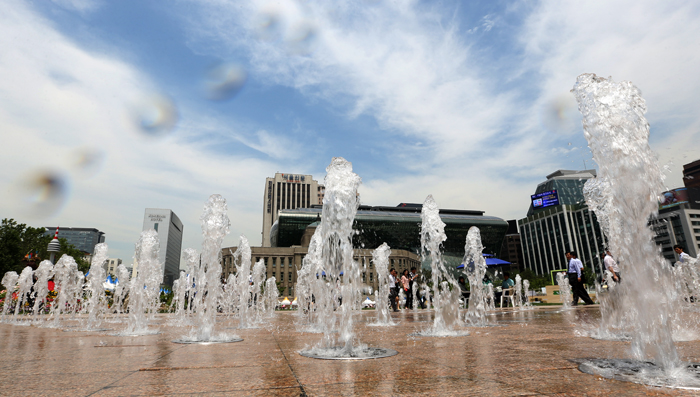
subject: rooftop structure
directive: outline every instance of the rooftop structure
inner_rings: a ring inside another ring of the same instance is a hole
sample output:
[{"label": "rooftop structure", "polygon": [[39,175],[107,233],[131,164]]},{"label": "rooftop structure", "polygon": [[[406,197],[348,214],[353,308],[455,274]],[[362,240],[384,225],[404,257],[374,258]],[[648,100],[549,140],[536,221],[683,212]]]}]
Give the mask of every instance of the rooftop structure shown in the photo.
[{"label": "rooftop structure", "polygon": [[[415,253],[420,252],[421,204],[411,204],[403,203],[396,207],[380,206],[360,206],[355,217],[354,229],[360,232],[353,239],[354,248],[375,249],[385,242],[394,250],[404,250]],[[467,233],[470,227],[477,226],[480,230],[485,253],[499,255],[504,237],[508,228],[508,223],[501,218],[483,215],[484,211],[466,210],[440,209],[441,220],[446,224],[445,231],[448,239],[443,243],[445,260],[456,266],[460,264],[464,253],[464,247]],[[277,222],[272,226],[271,239],[273,247],[285,247],[299,245],[307,226],[320,219],[322,206],[314,206],[310,208],[280,210]]]},{"label": "rooftop structure", "polygon": [[310,175],[276,173],[273,178],[266,178],[264,194],[262,241],[262,247],[271,247],[270,236],[270,231],[278,216],[280,210],[288,209],[305,208],[322,204],[325,190],[324,186],[320,184]]},{"label": "rooftop structure", "polygon": [[[531,204],[526,218],[518,220],[524,265],[539,275],[547,275],[554,270],[565,269],[567,265],[565,251],[576,251],[585,266],[590,268],[600,275],[603,271],[598,255],[605,250],[605,238],[599,226],[594,212],[588,209],[583,194],[583,186],[587,180],[596,176],[596,170],[573,171],[569,170],[559,170],[548,175],[546,181],[539,184],[531,198]],[[538,202],[542,197],[546,194],[545,200]]]},{"label": "rooftop structure", "polygon": [[[93,255],[95,245],[105,242],[105,233],[93,228],[85,228],[61,227],[59,232],[58,237],[66,239],[68,243],[73,245],[73,246],[89,255]],[[45,235],[52,235],[59,228],[55,227],[46,227]]]}]

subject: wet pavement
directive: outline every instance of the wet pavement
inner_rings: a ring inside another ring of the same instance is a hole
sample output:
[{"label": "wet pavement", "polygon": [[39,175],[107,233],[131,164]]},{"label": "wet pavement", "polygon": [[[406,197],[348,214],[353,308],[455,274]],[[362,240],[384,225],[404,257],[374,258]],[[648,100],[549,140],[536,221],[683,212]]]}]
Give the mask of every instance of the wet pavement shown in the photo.
[{"label": "wet pavement", "polygon": [[[390,327],[370,327],[365,324],[375,321],[375,311],[363,311],[356,316],[355,330],[362,342],[370,346],[397,350],[400,354],[386,358],[358,361],[322,360],[300,356],[299,351],[321,340],[321,334],[298,332],[298,317],[292,312],[278,312],[266,327],[257,329],[226,329],[236,324],[221,317],[219,329],[244,338],[244,342],[201,345],[171,343],[186,333],[188,329],[161,325],[162,334],[136,337],[124,337],[95,332],[66,332],[56,329],[0,324],[0,367],[0,396],[133,396],[156,395],[257,396],[370,396],[374,395],[505,396],[586,396],[699,395],[689,391],[659,388],[606,379],[579,372],[575,360],[583,358],[630,358],[628,342],[597,340],[577,335],[576,331],[593,327],[599,319],[598,306],[580,307],[568,312],[559,312],[551,306],[523,312],[501,311],[489,317],[496,326],[480,328],[468,327],[470,336],[437,338],[408,336],[430,326],[431,312],[404,312],[391,314],[398,325]],[[676,343],[682,360],[700,362],[700,341]],[[119,329],[123,325],[106,323],[105,327]],[[165,324],[170,317],[160,314],[159,321]]]}]

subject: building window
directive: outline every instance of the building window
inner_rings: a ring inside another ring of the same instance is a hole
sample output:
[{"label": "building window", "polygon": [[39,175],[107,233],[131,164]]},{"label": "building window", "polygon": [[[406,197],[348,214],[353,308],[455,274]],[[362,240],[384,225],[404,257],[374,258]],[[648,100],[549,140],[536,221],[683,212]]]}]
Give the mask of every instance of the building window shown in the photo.
[{"label": "building window", "polygon": [[276,280],[276,272],[272,272],[272,278],[273,276]]},{"label": "building window", "polygon": [[292,272],[288,272],[288,281],[291,282],[292,280]]},{"label": "building window", "polygon": [[362,281],[365,282],[366,282],[366,273],[363,272],[362,275]]},{"label": "building window", "polygon": [[284,272],[280,272],[280,281],[283,281],[284,279]]},{"label": "building window", "polygon": [[373,280],[373,273],[370,273],[369,278],[371,283]]}]

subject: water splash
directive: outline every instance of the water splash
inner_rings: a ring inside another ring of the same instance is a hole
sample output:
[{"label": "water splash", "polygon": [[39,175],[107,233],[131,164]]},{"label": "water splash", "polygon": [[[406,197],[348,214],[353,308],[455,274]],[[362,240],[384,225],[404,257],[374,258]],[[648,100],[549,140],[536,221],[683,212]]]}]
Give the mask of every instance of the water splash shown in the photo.
[{"label": "water splash", "polygon": [[272,317],[274,314],[278,303],[279,293],[275,277],[271,277],[267,279],[265,284],[264,299],[264,312],[267,317]]},{"label": "water splash", "polygon": [[559,294],[560,300],[563,306],[562,310],[568,310],[571,308],[572,296],[572,291],[567,275],[563,272],[557,272],[556,277],[557,283],[559,287]]},{"label": "water splash", "polygon": [[34,320],[37,320],[40,310],[45,310],[47,302],[47,296],[49,292],[48,286],[48,282],[51,277],[53,277],[53,272],[54,266],[52,262],[48,260],[44,260],[39,265],[34,273],[36,280],[34,284],[34,291],[32,295],[34,299],[34,304],[32,309]]},{"label": "water splash", "polygon": [[654,363],[670,375],[682,367],[672,336],[672,314],[677,308],[672,295],[675,290],[670,267],[653,243],[653,234],[648,225],[649,218],[658,213],[658,193],[664,191],[663,175],[657,159],[649,146],[649,125],[644,116],[646,105],[639,90],[630,82],[616,82],[590,74],[579,75],[572,91],[578,102],[583,118],[584,133],[594,158],[599,167],[598,176],[585,182],[584,191],[587,204],[595,212],[603,231],[608,238],[610,250],[616,253],[621,271],[626,280],[617,287],[628,299],[624,300],[621,309],[629,312],[632,319],[632,353],[637,360],[653,359]]},{"label": "water splash", "polygon": [[12,305],[13,297],[13,293],[16,287],[19,277],[17,273],[13,271],[10,271],[5,273],[0,283],[5,287],[6,291],[6,295],[3,306],[1,323],[6,321],[5,316],[10,312],[10,308]]},{"label": "water splash", "polygon": [[439,215],[439,209],[433,197],[429,195],[423,204],[421,215],[422,222],[421,229],[421,253],[422,261],[429,260],[432,272],[431,276],[433,301],[434,310],[435,314],[432,329],[422,331],[418,334],[426,336],[457,336],[468,335],[467,331],[456,331],[454,328],[462,324],[459,318],[459,306],[460,290],[457,283],[445,267],[441,249],[442,244],[447,238],[444,231],[445,225]]},{"label": "water splash", "polygon": [[33,271],[31,267],[27,266],[22,271],[18,278],[18,282],[17,303],[15,307],[14,318],[16,324],[20,310],[24,312],[25,310],[25,306],[29,301],[31,290],[33,286]]},{"label": "water splash", "polygon": [[92,259],[88,276],[86,276],[87,282],[86,289],[88,294],[88,298],[86,304],[86,309],[89,313],[85,330],[95,330],[100,320],[106,310],[106,303],[105,290],[102,284],[106,278],[104,264],[108,258],[107,252],[109,247],[104,243],[98,243],[94,249],[94,255]]},{"label": "water splash", "polygon": [[[371,348],[360,343],[353,331],[353,310],[361,305],[358,298],[361,290],[361,273],[359,263],[353,260],[353,252],[352,237],[355,233],[352,228],[355,216],[360,203],[357,191],[362,179],[352,171],[352,164],[343,158],[335,157],[326,169],[327,174],[324,180],[325,190],[321,220],[313,236],[308,253],[313,257],[303,266],[310,266],[309,273],[311,280],[316,275],[316,280],[312,285],[312,292],[317,303],[322,303],[324,312],[318,316],[318,321],[323,322],[324,339],[316,346],[299,353],[303,355],[318,358],[374,358],[378,355],[387,356],[388,349]],[[336,315],[324,311],[337,304],[338,333],[333,332]],[[321,277],[325,273],[328,283]],[[320,270],[315,275],[314,270]]]},{"label": "water splash", "polygon": [[160,286],[163,279],[162,266],[158,259],[160,244],[157,231],[150,229],[142,232],[136,245],[135,260],[137,267],[137,275],[131,279],[128,308],[129,312],[127,326],[122,335],[150,335],[158,332],[149,328],[150,318],[158,311]]},{"label": "water splash", "polygon": [[522,294],[523,292],[522,279],[519,273],[515,276],[514,293],[514,303],[513,301],[514,308],[517,308],[518,310],[522,310],[523,303]]},{"label": "water splash", "polygon": [[239,299],[238,306],[239,328],[248,328],[252,326],[249,316],[250,294],[251,248],[246,237],[241,234],[237,250],[234,254],[234,263],[237,269],[236,276],[237,294]]},{"label": "water splash", "polygon": [[197,327],[193,336],[200,342],[210,341],[212,339],[214,327],[216,323],[217,304],[219,300],[221,272],[221,246],[225,237],[229,233],[230,221],[228,217],[226,200],[218,194],[210,196],[204,207],[204,212],[200,218],[203,236],[202,251],[200,256],[202,272],[200,270],[200,278],[196,280],[203,305],[197,308]]},{"label": "water splash", "polygon": [[482,254],[483,246],[481,239],[480,231],[476,226],[472,226],[468,231],[465,244],[465,254],[462,262],[464,266],[463,270],[467,277],[470,287],[470,291],[469,304],[465,319],[467,323],[473,326],[486,326],[487,323],[485,314],[488,308],[488,294],[487,287],[483,282],[487,267],[486,262]]},{"label": "water splash", "polygon": [[389,284],[390,280],[389,275],[389,267],[391,251],[389,246],[384,243],[372,252],[372,261],[376,270],[378,286],[375,300],[377,317],[374,325],[383,326],[395,325],[391,318],[388,304],[389,300],[390,290]]},{"label": "water splash", "polygon": [[124,264],[120,264],[117,268],[117,276],[118,282],[114,289],[113,298],[113,303],[112,308],[115,313],[120,314],[125,313],[124,306],[124,298],[128,295],[129,291],[130,281],[130,273]]},{"label": "water splash", "polygon": [[78,267],[73,257],[63,254],[54,266],[54,287],[57,295],[51,308],[50,313],[53,321],[45,326],[53,328],[57,328],[61,326],[62,314],[75,313],[77,307],[78,295],[82,293],[82,274],[78,271]]}]

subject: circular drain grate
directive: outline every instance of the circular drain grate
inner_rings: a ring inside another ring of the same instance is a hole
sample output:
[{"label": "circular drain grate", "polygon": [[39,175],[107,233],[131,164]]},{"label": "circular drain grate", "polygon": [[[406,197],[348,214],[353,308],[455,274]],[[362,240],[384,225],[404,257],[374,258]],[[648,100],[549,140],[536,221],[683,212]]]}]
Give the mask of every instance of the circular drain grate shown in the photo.
[{"label": "circular drain grate", "polygon": [[240,338],[231,338],[229,339],[218,339],[202,341],[196,340],[179,339],[171,341],[174,343],[183,344],[204,344],[204,345],[208,344],[231,343],[240,342],[244,340]]},{"label": "circular drain grate", "polygon": [[389,357],[399,354],[396,350],[381,348],[368,347],[364,348],[355,348],[351,353],[346,352],[344,348],[340,347],[335,347],[323,349],[317,348],[310,350],[301,351],[299,354],[306,357],[319,359],[338,360],[363,360]]},{"label": "circular drain grate", "polygon": [[579,370],[588,374],[601,376],[605,378],[642,384],[653,386],[692,390],[700,390],[700,363],[684,363],[685,367],[678,370],[665,371],[652,362],[626,359],[587,359],[579,361]]}]

